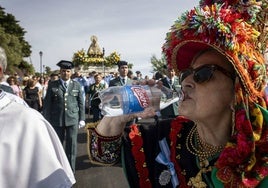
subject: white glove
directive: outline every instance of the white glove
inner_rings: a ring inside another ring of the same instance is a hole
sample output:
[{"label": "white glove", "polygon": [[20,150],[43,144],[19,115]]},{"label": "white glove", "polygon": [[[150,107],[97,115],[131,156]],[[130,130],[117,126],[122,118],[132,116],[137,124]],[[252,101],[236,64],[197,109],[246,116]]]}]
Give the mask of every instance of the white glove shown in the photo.
[{"label": "white glove", "polygon": [[79,120],[79,124],[78,127],[79,129],[85,127],[85,121],[81,120],[80,122]]}]

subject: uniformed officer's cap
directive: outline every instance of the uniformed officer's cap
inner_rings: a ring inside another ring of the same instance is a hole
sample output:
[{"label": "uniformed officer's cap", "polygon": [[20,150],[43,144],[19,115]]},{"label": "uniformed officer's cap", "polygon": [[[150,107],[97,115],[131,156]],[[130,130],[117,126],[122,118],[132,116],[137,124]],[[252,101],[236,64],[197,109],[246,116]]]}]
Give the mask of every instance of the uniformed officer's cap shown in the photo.
[{"label": "uniformed officer's cap", "polygon": [[129,64],[125,61],[119,61],[118,64],[118,68],[119,68],[124,65],[128,65]]},{"label": "uniformed officer's cap", "polygon": [[62,69],[70,69],[74,68],[74,64],[72,62],[64,60],[62,60],[56,64]]}]

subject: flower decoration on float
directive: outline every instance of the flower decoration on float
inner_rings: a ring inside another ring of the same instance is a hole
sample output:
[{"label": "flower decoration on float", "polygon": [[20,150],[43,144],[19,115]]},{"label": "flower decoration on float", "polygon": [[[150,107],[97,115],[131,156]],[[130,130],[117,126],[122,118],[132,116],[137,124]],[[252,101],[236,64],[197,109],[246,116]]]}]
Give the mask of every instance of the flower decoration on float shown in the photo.
[{"label": "flower decoration on float", "polygon": [[80,49],[82,50],[79,50],[73,54],[73,56],[72,61],[77,65],[83,65],[85,61],[85,58],[86,54],[84,49]]},{"label": "flower decoration on float", "polygon": [[120,60],[120,54],[117,52],[116,51],[112,52],[109,56],[108,55],[105,59],[108,65],[112,66],[113,65],[117,65],[117,64]]},{"label": "flower decoration on float", "polygon": [[103,62],[105,66],[110,67],[118,64],[117,63],[119,60],[120,62],[120,55],[119,53],[115,51],[110,54],[109,56],[105,57],[102,56],[104,55],[91,55],[89,56],[84,49],[80,49],[82,50],[79,50],[73,54],[73,58],[72,59],[76,66],[77,65],[84,65],[91,66],[89,65],[96,66],[102,66]]}]

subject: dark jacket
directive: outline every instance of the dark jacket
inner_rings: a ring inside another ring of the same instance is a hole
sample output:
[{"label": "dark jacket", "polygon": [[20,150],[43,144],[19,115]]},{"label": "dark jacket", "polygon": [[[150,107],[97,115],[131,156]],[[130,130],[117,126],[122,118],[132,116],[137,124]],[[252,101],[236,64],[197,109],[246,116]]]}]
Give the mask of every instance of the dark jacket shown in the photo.
[{"label": "dark jacket", "polygon": [[[160,188],[164,187],[171,188],[173,187],[169,169],[170,168],[174,167],[179,183],[179,188],[192,187],[188,185],[190,179],[194,178],[193,181],[198,184],[202,181],[210,188],[227,187],[239,187],[236,183],[241,180],[241,175],[233,173],[239,171],[237,166],[228,166],[218,169],[215,165],[220,154],[208,159],[209,161],[209,166],[212,167],[212,171],[207,171],[206,173],[202,173],[202,179],[198,179],[198,173],[201,173],[197,157],[191,152],[190,152],[186,143],[194,123],[180,116],[175,119],[167,119],[161,121],[155,125],[150,125],[146,124],[140,125],[133,125],[125,129],[125,133],[123,141],[123,147],[122,162],[130,188],[140,188],[147,187]],[[164,164],[155,160],[161,151],[162,155],[166,150],[170,150],[169,163]],[[257,187],[260,188],[268,187],[268,177],[265,177]],[[159,145],[159,141],[163,141],[165,139],[168,149],[166,147],[162,152]],[[227,180],[225,185],[218,179],[220,178]]]},{"label": "dark jacket", "polygon": [[[195,160],[195,156],[188,152],[184,143],[189,132],[193,125],[193,123],[185,119],[181,119],[176,121],[176,125],[170,123],[174,120],[166,119],[155,125],[147,125],[145,124],[137,126],[138,132],[131,127],[125,129],[126,133],[124,139],[124,146],[122,162],[126,172],[127,179],[131,188],[154,187],[154,188],[167,187],[172,187],[172,182],[168,181],[166,185],[161,185],[160,180],[163,173],[168,170],[167,166],[159,163],[155,160],[157,156],[160,152],[158,141],[159,141],[165,138],[169,147],[171,154],[170,159],[174,166],[176,171],[188,169],[187,170],[186,176],[178,173],[177,174],[180,184],[184,188],[189,178],[195,176],[199,170],[195,163],[191,162]],[[180,143],[181,147],[179,151],[178,147],[178,143]],[[181,154],[181,158],[177,158],[179,153]],[[144,179],[145,176],[150,178],[148,180]],[[136,136],[134,138],[133,133],[135,132]],[[143,166],[146,168],[139,168]]]},{"label": "dark jacket", "polygon": [[[169,118],[173,118],[177,116],[178,116],[178,103],[176,103],[178,102],[174,103],[165,108],[166,109],[161,110],[161,115],[163,119]],[[171,85],[169,82],[167,77],[164,78],[160,80],[162,81],[164,86],[175,91],[180,88],[180,86],[179,82],[178,77],[175,77],[174,81]]]}]

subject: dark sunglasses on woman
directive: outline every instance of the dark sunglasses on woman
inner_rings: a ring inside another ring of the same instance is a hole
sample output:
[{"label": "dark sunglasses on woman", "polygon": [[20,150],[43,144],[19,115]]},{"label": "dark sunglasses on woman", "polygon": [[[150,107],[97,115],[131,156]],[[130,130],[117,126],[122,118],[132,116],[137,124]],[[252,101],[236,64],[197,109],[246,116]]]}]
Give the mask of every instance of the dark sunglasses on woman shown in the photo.
[{"label": "dark sunglasses on woman", "polygon": [[193,80],[197,83],[201,83],[209,81],[212,77],[215,71],[217,70],[221,72],[225,75],[233,80],[235,79],[235,77],[232,73],[217,65],[213,64],[207,64],[203,65],[194,69],[192,68],[186,69],[181,71],[180,73],[179,80],[180,85],[184,79],[190,75],[193,74]]}]

